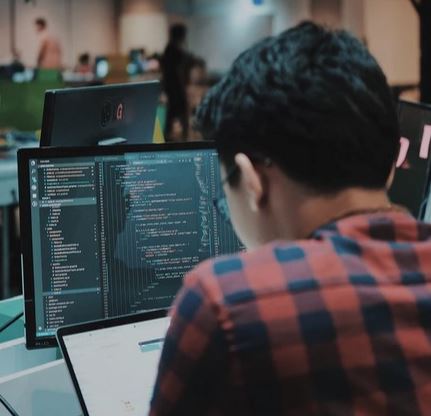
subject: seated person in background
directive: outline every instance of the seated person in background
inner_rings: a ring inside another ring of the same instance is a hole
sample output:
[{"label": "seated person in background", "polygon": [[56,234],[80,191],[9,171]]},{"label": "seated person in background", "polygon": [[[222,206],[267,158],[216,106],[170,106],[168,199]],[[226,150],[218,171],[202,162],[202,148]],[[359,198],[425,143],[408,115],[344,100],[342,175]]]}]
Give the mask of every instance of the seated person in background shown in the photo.
[{"label": "seated person in background", "polygon": [[13,57],[10,67],[12,74],[19,73],[25,71],[25,67],[21,60],[20,55],[17,51],[14,51],[13,53]]},{"label": "seated person in background", "polygon": [[265,39],[239,56],[226,76],[207,95],[197,112],[197,120],[204,137],[215,140],[221,160],[223,182],[233,226],[250,251],[204,262],[188,275],[173,307],[171,324],[164,345],[151,410],[151,415],[431,415],[431,225],[418,222],[407,212],[391,205],[386,193],[399,147],[397,116],[391,93],[382,70],[361,42],[346,32],[333,32],[311,23],[304,23],[277,36]]},{"label": "seated person in background", "polygon": [[92,74],[93,74],[93,67],[90,62],[90,57],[89,53],[84,53],[78,56],[78,63],[75,68],[75,72],[83,75]]},{"label": "seated person in background", "polygon": [[156,53],[151,54],[153,55],[148,56],[148,58],[146,62],[146,70],[150,72],[159,72],[161,69],[161,55],[160,55]]},{"label": "seated person in background", "polygon": [[53,35],[49,33],[48,29],[48,25],[46,19],[42,18],[36,18],[35,23],[36,31],[40,39],[40,43],[38,55],[37,60],[37,67],[43,69],[62,69],[62,52],[61,47],[59,42]]},{"label": "seated person in background", "polygon": [[10,64],[6,65],[0,65],[0,79],[12,79],[13,77],[16,73],[20,73],[25,71],[25,67],[21,61],[18,52],[14,51],[13,54],[12,59]]}]

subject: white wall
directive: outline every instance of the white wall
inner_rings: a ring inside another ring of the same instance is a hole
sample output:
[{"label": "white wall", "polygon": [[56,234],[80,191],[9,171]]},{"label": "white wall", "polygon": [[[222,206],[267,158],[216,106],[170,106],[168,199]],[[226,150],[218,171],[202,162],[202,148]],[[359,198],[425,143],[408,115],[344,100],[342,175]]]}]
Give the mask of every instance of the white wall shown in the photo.
[{"label": "white wall", "polygon": [[343,28],[351,32],[360,39],[364,39],[365,35],[364,10],[364,0],[344,0],[342,4],[342,18]]},{"label": "white wall", "polygon": [[343,26],[341,11],[342,0],[311,0],[311,16],[313,20],[318,23],[329,27],[338,29]]},{"label": "white wall", "polygon": [[121,16],[120,21],[120,50],[123,54],[127,54],[130,49],[144,47],[148,53],[159,52],[163,51],[168,39],[168,19],[166,14],[158,13],[140,14],[126,14]]},{"label": "white wall", "polygon": [[272,34],[272,15],[253,15],[247,16],[230,15],[226,16],[197,16],[190,20],[189,24],[190,40],[190,48],[195,54],[204,58],[210,70],[223,71],[227,69],[238,55],[242,51],[261,39]]},{"label": "white wall", "polygon": [[123,0],[119,26],[119,36],[120,50],[123,54],[127,54],[130,49],[135,48],[144,47],[148,53],[159,52],[163,51],[168,39],[168,16],[166,12],[165,3],[163,0]]},{"label": "white wall", "polygon": [[192,52],[206,59],[209,70],[226,71],[239,53],[261,39],[284,30],[301,20],[309,18],[308,7],[309,0],[266,0],[261,6],[254,6],[250,0],[193,0],[191,7],[192,15],[188,18],[189,34],[189,45]]},{"label": "white wall", "polygon": [[10,60],[10,42],[9,19],[9,1],[0,1],[0,63],[5,62]]},{"label": "white wall", "polygon": [[311,13],[310,0],[272,0],[274,17],[273,24],[273,34],[277,34],[291,27],[304,20],[309,20],[311,17]]},{"label": "white wall", "polygon": [[71,56],[72,62],[76,62],[76,57],[83,52],[90,52],[93,56],[114,53],[117,49],[117,17],[115,14],[114,0],[69,0],[71,3]]},{"label": "white wall", "polygon": [[145,14],[154,13],[160,13],[165,11],[165,0],[121,0],[121,5],[122,13],[125,14],[141,13]]},{"label": "white wall", "polygon": [[191,0],[191,10],[194,15],[224,15],[240,13],[241,14],[248,14],[252,13],[261,14],[267,14],[273,12],[273,0],[265,0],[262,5],[254,6],[251,0]]},{"label": "white wall", "polygon": [[[34,4],[16,0],[16,40],[17,48],[24,63],[29,66],[35,66],[38,49],[38,40],[35,32],[34,19],[38,17],[44,17],[48,20],[49,29],[60,41],[63,47],[63,60],[65,65],[72,66],[76,63],[77,54],[88,51],[94,54],[113,53],[116,49],[116,41],[114,7],[114,0],[39,0]],[[0,0],[0,60],[3,55],[9,58],[9,33],[11,24],[6,0]]]},{"label": "white wall", "polygon": [[364,0],[364,8],[365,36],[370,50],[376,57],[386,74],[390,83],[394,84],[415,83],[419,82],[419,61],[420,57],[419,34],[419,23],[417,14],[408,0]]}]

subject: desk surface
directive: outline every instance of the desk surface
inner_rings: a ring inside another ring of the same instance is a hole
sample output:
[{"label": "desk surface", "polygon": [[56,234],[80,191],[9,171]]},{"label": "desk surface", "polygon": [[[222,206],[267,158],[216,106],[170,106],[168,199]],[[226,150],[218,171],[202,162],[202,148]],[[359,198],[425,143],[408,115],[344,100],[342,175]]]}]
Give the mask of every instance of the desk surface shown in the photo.
[{"label": "desk surface", "polygon": [[[4,324],[19,313],[23,311],[23,296],[18,296],[16,297],[0,301],[0,326]],[[15,322],[4,331],[0,335],[0,343],[23,337],[24,335],[24,318],[22,317],[17,321]]]}]

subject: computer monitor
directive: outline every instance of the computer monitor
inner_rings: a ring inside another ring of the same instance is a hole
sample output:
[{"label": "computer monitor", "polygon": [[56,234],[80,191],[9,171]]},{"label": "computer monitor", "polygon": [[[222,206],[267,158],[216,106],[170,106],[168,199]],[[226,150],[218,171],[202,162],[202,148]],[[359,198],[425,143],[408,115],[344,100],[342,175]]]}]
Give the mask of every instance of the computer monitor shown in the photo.
[{"label": "computer monitor", "polygon": [[229,223],[225,222],[214,205],[214,200],[222,191],[217,153],[212,144],[207,142],[193,143],[129,146],[111,146],[80,148],[47,148],[23,149],[18,152],[20,211],[26,331],[26,345],[31,348],[55,345],[55,331],[60,326],[154,309],[169,307],[181,285],[184,274],[204,259],[223,254],[236,252],[243,248]]},{"label": "computer monitor", "polygon": [[127,70],[128,74],[132,76],[144,73],[145,71],[145,50],[142,48],[134,48],[136,49],[131,49],[129,52],[129,62],[127,66]]},{"label": "computer monitor", "polygon": [[145,82],[49,90],[45,93],[45,97],[40,145],[44,147],[53,146],[89,146],[113,144],[135,144],[152,143],[155,126],[157,109],[160,92],[160,83],[156,81]]},{"label": "computer monitor", "polygon": [[396,166],[396,170],[394,180],[389,192],[390,199],[395,203],[405,206],[416,217],[422,217],[424,207],[422,203],[424,197],[428,173],[428,164],[431,135],[431,106],[426,105],[419,103],[400,101],[398,110],[400,130],[400,151]]},{"label": "computer monitor", "polygon": [[105,56],[96,56],[95,60],[94,71],[97,79],[103,79],[107,77],[109,73],[109,62],[107,57]]}]

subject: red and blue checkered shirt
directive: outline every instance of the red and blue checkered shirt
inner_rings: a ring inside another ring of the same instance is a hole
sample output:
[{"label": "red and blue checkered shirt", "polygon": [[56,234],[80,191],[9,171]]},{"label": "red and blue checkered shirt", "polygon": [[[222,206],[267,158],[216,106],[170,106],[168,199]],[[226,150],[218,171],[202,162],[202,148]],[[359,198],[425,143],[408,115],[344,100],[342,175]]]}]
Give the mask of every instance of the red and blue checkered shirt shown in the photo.
[{"label": "red and blue checkered shirt", "polygon": [[373,415],[431,415],[431,225],[418,222],[408,214],[399,211],[347,217],[316,230],[309,239],[292,243],[275,242],[253,251],[204,262],[187,276],[172,311],[172,321],[164,345],[152,405],[151,415]]}]

